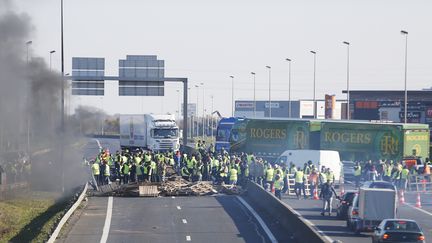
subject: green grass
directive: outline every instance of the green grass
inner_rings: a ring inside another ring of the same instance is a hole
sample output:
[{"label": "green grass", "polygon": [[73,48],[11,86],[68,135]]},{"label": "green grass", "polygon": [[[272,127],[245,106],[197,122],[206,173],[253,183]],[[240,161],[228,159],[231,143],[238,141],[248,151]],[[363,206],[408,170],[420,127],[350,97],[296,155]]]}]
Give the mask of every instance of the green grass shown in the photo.
[{"label": "green grass", "polygon": [[47,240],[51,232],[54,228],[55,223],[63,216],[65,208],[67,204],[67,200],[63,199],[59,199],[59,193],[35,192],[29,193],[28,197],[20,197],[8,200],[0,201],[0,242],[43,242]]}]

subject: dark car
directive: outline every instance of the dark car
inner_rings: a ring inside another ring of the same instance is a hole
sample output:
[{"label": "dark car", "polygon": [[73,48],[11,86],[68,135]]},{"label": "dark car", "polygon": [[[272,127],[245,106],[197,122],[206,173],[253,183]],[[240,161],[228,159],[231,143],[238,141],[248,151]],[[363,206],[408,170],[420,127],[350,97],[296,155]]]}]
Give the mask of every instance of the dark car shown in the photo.
[{"label": "dark car", "polygon": [[340,199],[337,203],[336,211],[337,213],[337,217],[340,219],[347,219],[348,215],[348,210],[351,205],[352,205],[353,201],[354,198],[357,192],[355,191],[346,191],[345,193]]},{"label": "dark car", "polygon": [[414,220],[400,219],[385,219],[376,227],[372,236],[372,243],[391,242],[412,242],[425,243],[425,237],[423,232],[416,222]]},{"label": "dark car", "polygon": [[362,186],[362,187],[369,188],[378,188],[387,189],[391,189],[396,191],[396,187],[391,182],[385,181],[366,181]]}]

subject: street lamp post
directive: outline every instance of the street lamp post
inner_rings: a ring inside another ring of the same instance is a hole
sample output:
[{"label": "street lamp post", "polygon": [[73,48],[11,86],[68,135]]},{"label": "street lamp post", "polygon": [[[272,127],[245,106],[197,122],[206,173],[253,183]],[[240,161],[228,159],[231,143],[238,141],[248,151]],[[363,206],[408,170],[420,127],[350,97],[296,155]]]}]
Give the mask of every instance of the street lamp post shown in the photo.
[{"label": "street lamp post", "polygon": [[181,117],[180,119],[181,115],[181,109],[180,105],[181,107],[180,96],[180,90],[176,90],[177,94],[178,104],[179,105],[178,110],[178,118],[180,121]]},{"label": "street lamp post", "polygon": [[288,115],[290,119],[291,117],[292,112],[291,99],[291,62],[292,60],[288,58],[286,58],[286,61],[290,62],[289,63],[289,80],[288,91],[289,95],[288,93],[289,103],[289,113]]},{"label": "street lamp post", "polygon": [[407,88],[407,59],[408,37],[408,32],[404,30],[401,30],[401,34],[405,36],[405,66],[404,83],[404,119],[404,123],[407,123],[407,105],[408,101]]},{"label": "street lamp post", "polygon": [[350,52],[349,46],[350,48],[350,43],[346,41],[344,41],[343,44],[345,44],[347,47],[347,81],[347,100],[346,115],[346,119],[349,120],[350,120],[350,96],[349,91],[350,93],[349,86],[349,67],[350,55],[349,50]]},{"label": "street lamp post", "polygon": [[316,51],[310,51],[314,56],[313,76],[313,103],[314,111],[313,109],[314,119],[318,118],[317,117],[317,112],[316,95]]},{"label": "street lamp post", "polygon": [[234,76],[232,75],[228,77],[230,77],[232,81],[232,117],[234,117]]},{"label": "street lamp post", "polygon": [[271,110],[272,112],[271,97],[271,66],[266,66],[266,67],[269,71],[269,115],[270,119],[272,117],[272,113]]},{"label": "street lamp post", "polygon": [[57,51],[53,50],[49,52],[50,54],[50,61],[49,59],[50,63],[50,72],[52,69],[52,54],[56,52]]},{"label": "street lamp post", "polygon": [[[27,120],[26,124],[27,132],[27,153],[30,154],[30,116],[31,115],[27,114]],[[27,67],[29,64],[29,47],[32,43],[32,41],[27,41],[26,44],[26,57]]]},{"label": "street lamp post", "polygon": [[195,85],[196,91],[197,89],[197,94],[196,109],[196,124],[197,122],[196,131],[196,135],[198,138],[199,134],[199,114],[198,110],[199,111],[198,107],[199,99],[199,85]]},{"label": "street lamp post", "polygon": [[215,96],[211,95],[211,109],[210,113],[211,121],[211,138],[213,138],[213,114],[212,116],[213,112],[213,105],[214,97]]},{"label": "street lamp post", "polygon": [[256,74],[255,72],[251,72],[251,73],[253,76],[253,92],[254,108],[254,118],[256,118]]},{"label": "street lamp post", "polygon": [[29,47],[32,43],[32,41],[27,41],[26,44],[26,61],[28,65],[29,63]]},{"label": "street lamp post", "polygon": [[203,110],[202,117],[202,128],[203,126],[202,133],[203,138],[204,140],[205,132],[205,125],[204,127],[205,121],[205,94],[204,83],[200,83],[200,84],[202,88],[202,104],[203,102],[202,106]]}]

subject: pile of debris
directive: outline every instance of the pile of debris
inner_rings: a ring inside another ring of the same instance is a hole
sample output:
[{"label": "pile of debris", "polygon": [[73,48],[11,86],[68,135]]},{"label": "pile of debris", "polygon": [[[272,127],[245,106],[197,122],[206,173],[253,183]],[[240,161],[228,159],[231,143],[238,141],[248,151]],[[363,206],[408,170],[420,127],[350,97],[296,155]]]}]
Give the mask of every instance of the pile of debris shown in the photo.
[{"label": "pile of debris", "polygon": [[211,195],[217,193],[217,192],[213,187],[211,182],[207,181],[193,182],[189,182],[185,180],[180,177],[171,177],[167,181],[162,183],[159,187],[160,195],[163,196],[198,196]]},{"label": "pile of debris", "polygon": [[229,195],[237,195],[243,192],[242,188],[238,186],[228,185],[213,185],[211,181],[204,181],[190,182],[179,176],[173,176],[168,178],[165,182],[157,183],[146,182],[142,183],[133,182],[133,183],[119,185],[116,181],[108,185],[100,186],[98,191],[94,191],[91,195],[107,196],[146,197],[171,196],[203,196],[221,193]]}]

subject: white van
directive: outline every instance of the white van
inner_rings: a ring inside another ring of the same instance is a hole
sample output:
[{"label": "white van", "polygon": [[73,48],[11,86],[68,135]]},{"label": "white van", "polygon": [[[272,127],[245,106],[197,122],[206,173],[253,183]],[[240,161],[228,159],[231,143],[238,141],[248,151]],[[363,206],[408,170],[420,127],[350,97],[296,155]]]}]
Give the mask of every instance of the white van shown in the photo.
[{"label": "white van", "polygon": [[334,173],[336,185],[344,180],[340,181],[343,176],[343,165],[340,160],[339,151],[323,150],[286,150],[280,155],[276,161],[278,164],[284,163],[288,165],[292,162],[296,167],[304,168],[304,163],[311,161],[321,172],[321,167],[326,166],[324,167],[329,168]]}]

